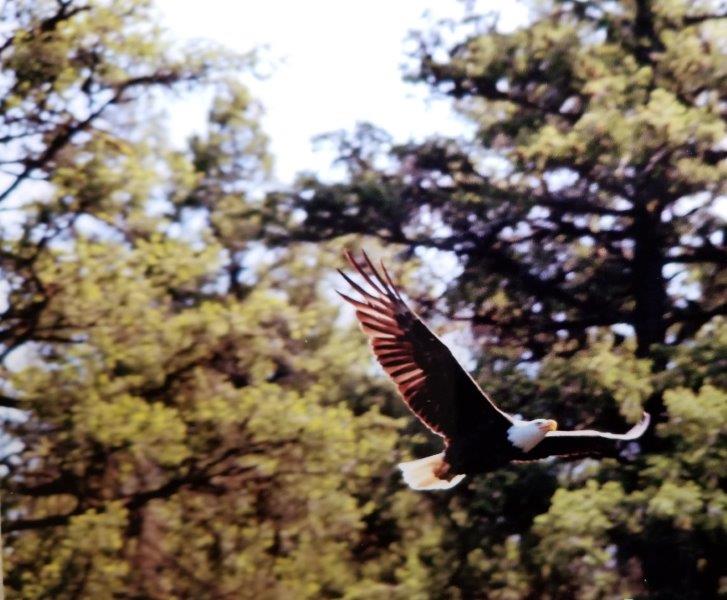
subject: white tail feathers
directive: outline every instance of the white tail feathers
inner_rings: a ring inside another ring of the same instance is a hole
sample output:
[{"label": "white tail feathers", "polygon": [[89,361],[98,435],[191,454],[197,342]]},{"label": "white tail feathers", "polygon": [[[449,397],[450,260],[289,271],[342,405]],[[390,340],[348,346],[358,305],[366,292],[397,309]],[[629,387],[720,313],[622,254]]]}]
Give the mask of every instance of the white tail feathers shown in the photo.
[{"label": "white tail feathers", "polygon": [[454,487],[464,479],[465,475],[455,475],[451,480],[441,479],[434,474],[443,463],[443,453],[434,455],[413,461],[398,464],[398,466],[402,472],[404,480],[411,489],[418,490],[445,490]]}]

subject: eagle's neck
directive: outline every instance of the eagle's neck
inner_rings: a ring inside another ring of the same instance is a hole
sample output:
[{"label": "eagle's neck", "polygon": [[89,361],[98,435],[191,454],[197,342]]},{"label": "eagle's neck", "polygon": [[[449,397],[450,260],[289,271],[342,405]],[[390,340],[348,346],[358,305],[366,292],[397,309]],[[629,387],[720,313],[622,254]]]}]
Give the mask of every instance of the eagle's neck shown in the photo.
[{"label": "eagle's neck", "polygon": [[524,452],[528,452],[545,438],[545,432],[541,430],[535,422],[531,421],[516,421],[507,431],[507,436],[509,441],[515,446]]}]

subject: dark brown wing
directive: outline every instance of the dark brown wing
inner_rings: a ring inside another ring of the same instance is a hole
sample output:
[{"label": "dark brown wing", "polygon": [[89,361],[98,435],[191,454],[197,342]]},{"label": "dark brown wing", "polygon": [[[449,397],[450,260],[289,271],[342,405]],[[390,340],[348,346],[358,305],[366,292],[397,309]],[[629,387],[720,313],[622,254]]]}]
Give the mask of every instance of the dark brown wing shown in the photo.
[{"label": "dark brown wing", "polygon": [[361,295],[362,301],[337,292],[347,301],[355,307],[358,320],[369,338],[377,360],[396,384],[400,394],[411,411],[433,432],[447,439],[481,429],[491,429],[499,424],[504,430],[512,425],[511,418],[497,408],[456,360],[449,350],[405,304],[382,263],[382,275],[363,252],[363,262],[358,263],[348,251],[346,256],[350,264],[365,280],[364,286],[360,285],[340,270],[341,275]]},{"label": "dark brown wing", "polygon": [[525,460],[535,460],[553,456],[612,456],[618,453],[624,442],[638,440],[648,428],[650,421],[650,415],[644,411],[641,421],[624,434],[617,434],[595,430],[557,431],[548,432],[541,442],[526,454]]}]

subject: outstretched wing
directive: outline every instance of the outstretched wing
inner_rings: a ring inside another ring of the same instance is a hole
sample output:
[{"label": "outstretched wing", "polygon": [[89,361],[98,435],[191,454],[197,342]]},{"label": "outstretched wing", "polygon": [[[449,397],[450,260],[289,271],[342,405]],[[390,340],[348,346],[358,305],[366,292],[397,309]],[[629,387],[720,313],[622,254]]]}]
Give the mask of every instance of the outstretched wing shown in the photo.
[{"label": "outstretched wing", "polygon": [[512,423],[511,417],[497,408],[456,360],[449,350],[406,305],[382,263],[382,274],[374,266],[367,255],[363,252],[363,262],[359,263],[350,253],[345,252],[349,263],[364,278],[364,285],[360,285],[340,270],[341,275],[362,296],[360,301],[338,292],[344,299],[355,307],[357,317],[363,330],[369,338],[376,358],[397,386],[400,394],[409,409],[433,432],[447,439],[475,430],[499,425],[507,429]]},{"label": "outstretched wing", "polygon": [[624,434],[618,434],[593,430],[561,431],[554,431],[548,432],[543,440],[524,456],[526,461],[541,459],[550,456],[593,456],[616,455],[623,445],[621,442],[633,441],[639,439],[648,428],[650,421],[650,415],[644,411],[641,421]]}]

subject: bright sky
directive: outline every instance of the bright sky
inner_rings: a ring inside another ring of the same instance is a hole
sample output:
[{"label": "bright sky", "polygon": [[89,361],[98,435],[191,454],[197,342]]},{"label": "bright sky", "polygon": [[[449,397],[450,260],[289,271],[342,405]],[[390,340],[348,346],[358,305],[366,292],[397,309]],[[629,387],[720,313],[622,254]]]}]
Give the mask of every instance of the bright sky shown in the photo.
[{"label": "bright sky", "polygon": [[[467,131],[467,125],[452,113],[449,101],[432,99],[427,89],[403,83],[401,66],[405,58],[407,33],[441,18],[456,18],[464,14],[464,4],[458,0],[221,0],[157,0],[165,25],[177,39],[199,38],[212,40],[233,50],[248,51],[256,47],[267,46],[267,54],[278,65],[268,79],[252,82],[253,92],[265,108],[264,128],[270,137],[278,178],[287,183],[301,170],[327,171],[333,156],[327,153],[312,153],[311,138],[319,134],[342,129],[352,130],[357,122],[368,121],[392,134],[397,141],[423,138],[433,134],[455,135]],[[171,112],[174,139],[181,142],[192,130],[202,130],[206,104],[199,98],[175,105]],[[499,25],[504,29],[512,28],[525,19],[526,11],[513,2],[505,4]],[[487,0],[477,5],[491,9],[498,8],[496,0]]]}]

